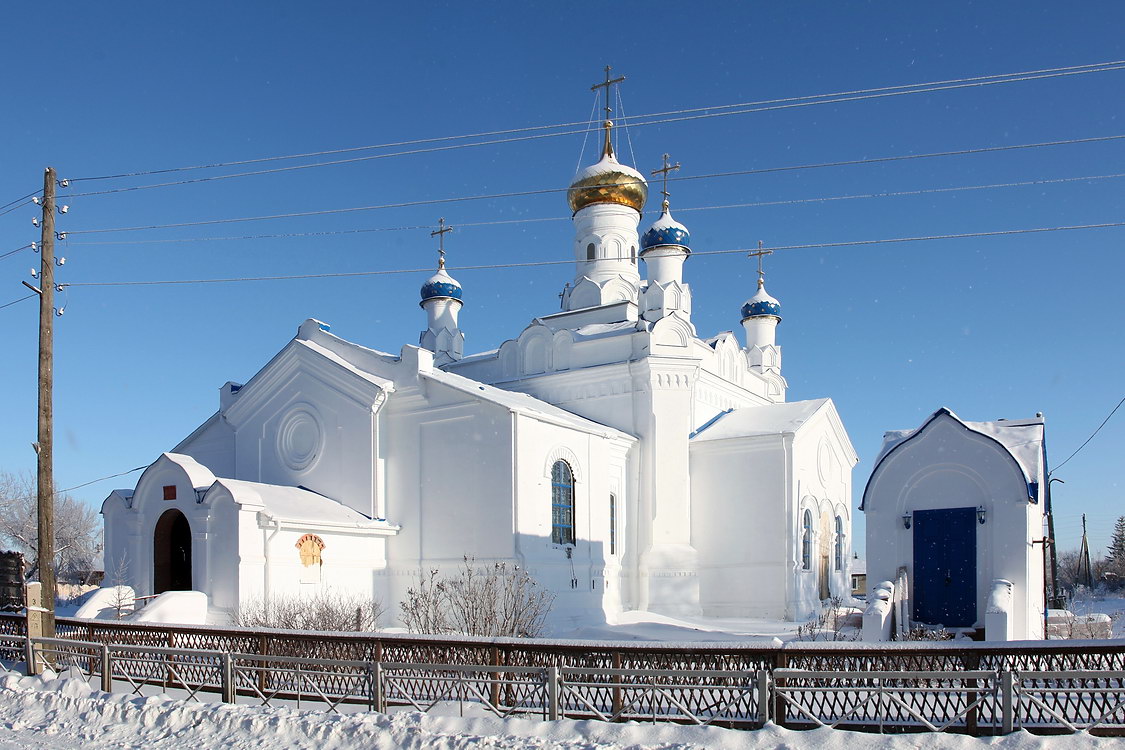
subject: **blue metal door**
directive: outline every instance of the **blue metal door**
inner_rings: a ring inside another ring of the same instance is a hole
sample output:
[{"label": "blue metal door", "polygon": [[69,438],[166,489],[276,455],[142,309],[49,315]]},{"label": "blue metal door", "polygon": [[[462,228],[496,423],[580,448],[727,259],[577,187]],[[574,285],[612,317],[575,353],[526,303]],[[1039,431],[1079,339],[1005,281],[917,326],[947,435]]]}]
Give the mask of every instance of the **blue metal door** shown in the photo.
[{"label": "blue metal door", "polygon": [[976,508],[954,508],[950,509],[914,511],[913,516],[913,617],[916,622],[943,625],[947,627],[970,627],[976,622]]}]

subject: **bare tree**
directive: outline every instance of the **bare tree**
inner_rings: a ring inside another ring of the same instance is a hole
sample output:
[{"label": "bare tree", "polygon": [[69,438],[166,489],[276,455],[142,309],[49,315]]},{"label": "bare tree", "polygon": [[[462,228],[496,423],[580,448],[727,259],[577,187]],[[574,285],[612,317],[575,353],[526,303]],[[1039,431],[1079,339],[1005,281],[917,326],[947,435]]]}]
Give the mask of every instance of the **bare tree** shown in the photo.
[{"label": "bare tree", "polygon": [[505,561],[478,568],[474,558],[465,557],[461,568],[453,577],[440,578],[438,569],[432,569],[420,579],[418,586],[408,589],[406,598],[401,604],[403,622],[408,630],[425,633],[456,633],[483,636],[537,637],[542,634],[547,616],[553,603],[554,595],[540,587],[528,573],[517,566],[511,567]]},{"label": "bare tree", "polygon": [[377,630],[384,611],[379,600],[354,593],[325,588],[307,595],[293,594],[249,598],[240,603],[235,624],[244,627],[261,627],[316,631],[352,631],[367,632]]},{"label": "bare tree", "polygon": [[[55,499],[55,563],[56,573],[60,580],[72,579],[80,572],[89,570],[100,542],[101,524],[96,510],[66,494]],[[38,576],[37,561],[38,540],[36,487],[33,478],[0,472],[0,535],[4,542],[25,553],[29,561],[28,576],[33,578]]]}]

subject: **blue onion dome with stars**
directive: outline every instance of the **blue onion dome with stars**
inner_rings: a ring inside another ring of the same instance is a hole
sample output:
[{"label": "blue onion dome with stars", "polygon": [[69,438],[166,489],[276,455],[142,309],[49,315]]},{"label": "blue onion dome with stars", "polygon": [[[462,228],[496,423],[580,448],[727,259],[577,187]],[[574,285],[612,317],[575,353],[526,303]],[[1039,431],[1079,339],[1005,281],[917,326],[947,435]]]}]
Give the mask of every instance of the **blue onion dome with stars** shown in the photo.
[{"label": "blue onion dome with stars", "polygon": [[747,318],[769,316],[781,320],[781,307],[778,301],[766,292],[763,279],[758,280],[758,289],[755,295],[745,302],[741,309],[743,320]]},{"label": "blue onion dome with stars", "polygon": [[643,251],[662,246],[676,246],[681,247],[690,252],[690,234],[686,227],[672,218],[670,211],[665,201],[663,210],[660,216],[643,235],[641,239],[641,247]]},{"label": "blue onion dome with stars", "polygon": [[442,298],[462,299],[462,286],[444,270],[444,263],[434,275],[427,280],[422,286],[420,292],[422,304],[431,299]]}]

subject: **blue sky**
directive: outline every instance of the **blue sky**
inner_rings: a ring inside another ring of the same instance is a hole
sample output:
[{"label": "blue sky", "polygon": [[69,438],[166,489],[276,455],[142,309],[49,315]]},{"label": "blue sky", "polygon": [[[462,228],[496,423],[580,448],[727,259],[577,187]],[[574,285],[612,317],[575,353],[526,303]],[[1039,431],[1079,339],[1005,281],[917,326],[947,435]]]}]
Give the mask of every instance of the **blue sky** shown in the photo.
[{"label": "blue sky", "polygon": [[[1125,4],[979,3],[634,4],[108,3],[61,3],[6,8],[0,205],[39,188],[47,164],[65,178],[105,175],[585,120],[604,64],[622,75],[625,116],[1125,59]],[[1073,452],[1124,394],[1122,227],[1096,230],[778,252],[767,260],[768,288],[784,305],[780,332],[791,399],[833,397],[861,458],[853,477],[857,503],[884,430],[914,427],[941,405],[972,421],[1046,414],[1052,464]],[[427,229],[261,239],[155,243],[151,240],[395,229],[447,222],[459,227],[447,241],[450,266],[566,260],[572,240],[564,192],[234,224],[94,234],[90,230],[565,188],[579,162],[590,163],[595,141],[567,135],[164,188],[69,199],[75,193],[246,170],[237,168],[71,184],[59,230],[69,230],[59,282],[218,278],[431,267],[436,253]],[[416,340],[424,320],[416,295],[425,273],[208,285],[69,288],[56,329],[56,470],[62,488],[151,462],[214,412],[222,382],[248,380],[311,316],[327,321],[344,337],[391,353]],[[1124,171],[1125,140],[1047,148],[674,182],[675,215],[691,229],[696,251],[1047,227],[1123,221],[1123,178],[801,203],[796,200],[1112,175]],[[618,150],[647,173],[666,151],[684,166],[679,176],[1125,134],[1124,70],[629,128]],[[570,267],[550,266],[461,271],[467,352],[495,348],[535,316],[553,312]],[[1120,413],[1059,474],[1055,506],[1060,549],[1077,548],[1082,512],[1090,519],[1094,551],[1104,550],[1114,518],[1124,513],[1125,413]],[[0,310],[6,345],[0,377],[0,471],[34,468],[36,305],[29,301]],[[754,290],[754,264],[739,254],[692,257],[684,273],[694,292],[694,323],[704,337],[739,327],[739,306]],[[20,298],[36,255],[27,250],[0,261],[0,304]],[[38,238],[30,204],[0,217],[0,254]],[[92,485],[74,493],[93,504],[136,475]],[[721,205],[787,201],[784,205],[698,210]]]}]

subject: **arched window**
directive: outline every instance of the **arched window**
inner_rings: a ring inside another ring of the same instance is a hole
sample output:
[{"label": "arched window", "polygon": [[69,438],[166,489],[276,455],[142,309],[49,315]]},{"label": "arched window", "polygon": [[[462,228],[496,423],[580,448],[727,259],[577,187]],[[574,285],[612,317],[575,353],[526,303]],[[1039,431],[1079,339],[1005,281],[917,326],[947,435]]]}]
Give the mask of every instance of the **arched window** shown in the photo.
[{"label": "arched window", "polygon": [[843,558],[844,536],[842,518],[839,516],[835,516],[835,570],[839,571],[843,569]]},{"label": "arched window", "polygon": [[587,261],[595,261],[596,252],[595,243],[589,243],[586,249]]},{"label": "arched window", "polygon": [[636,265],[637,260],[636,247],[631,245],[630,250],[630,258],[633,265]]},{"label": "arched window", "polygon": [[552,467],[552,542],[556,544],[571,545],[575,544],[574,521],[574,482],[572,469],[566,462],[561,460],[555,462]]},{"label": "arched window", "polygon": [[811,567],[812,522],[811,511],[806,509],[803,518],[803,531],[801,545],[801,554],[802,568],[808,571]]}]

